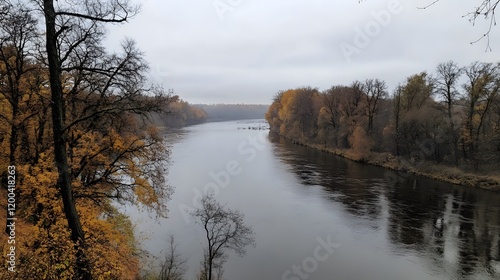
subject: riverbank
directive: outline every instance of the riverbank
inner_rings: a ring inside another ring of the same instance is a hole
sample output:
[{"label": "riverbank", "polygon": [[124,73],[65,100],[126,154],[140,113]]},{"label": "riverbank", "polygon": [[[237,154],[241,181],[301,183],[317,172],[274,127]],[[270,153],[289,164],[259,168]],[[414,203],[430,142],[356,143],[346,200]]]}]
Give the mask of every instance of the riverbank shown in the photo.
[{"label": "riverbank", "polygon": [[354,152],[348,149],[336,149],[323,146],[325,145],[305,143],[293,139],[289,139],[292,143],[315,149],[327,153],[333,154],[353,161],[386,168],[394,171],[398,173],[401,172],[414,174],[437,180],[454,184],[483,189],[498,192],[500,192],[500,174],[496,175],[484,175],[473,173],[469,171],[463,170],[457,167],[438,164],[426,160],[414,161],[408,160],[395,156],[390,153],[367,152],[362,154]]}]

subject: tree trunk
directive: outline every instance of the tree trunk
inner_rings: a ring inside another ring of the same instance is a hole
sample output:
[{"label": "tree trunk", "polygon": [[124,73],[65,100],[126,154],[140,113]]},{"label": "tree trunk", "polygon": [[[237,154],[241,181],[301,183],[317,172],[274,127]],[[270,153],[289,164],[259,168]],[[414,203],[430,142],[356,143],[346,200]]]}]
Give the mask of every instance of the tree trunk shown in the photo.
[{"label": "tree trunk", "polygon": [[76,251],[77,265],[76,270],[75,279],[91,279],[90,263],[85,254],[85,237],[76,208],[72,193],[71,179],[67,156],[66,145],[66,139],[64,131],[64,121],[63,114],[64,110],[63,93],[62,86],[60,80],[61,73],[58,56],[57,37],[55,24],[56,14],[52,0],[44,0],[44,11],[46,27],[46,48],[49,67],[52,108],[52,121],[53,131],[55,160],[58,171],[58,177],[57,186],[61,195],[65,214],[71,234],[71,240],[73,241]]},{"label": "tree trunk", "polygon": [[[212,280],[212,274],[213,260],[212,251],[212,247],[209,243],[208,256],[208,265],[207,280]],[[208,230],[207,233],[208,235]]]},{"label": "tree trunk", "polygon": [[373,114],[371,113],[369,113],[368,120],[368,132],[371,136],[371,134],[373,127]]},{"label": "tree trunk", "polygon": [[15,165],[16,163],[16,152],[18,140],[18,127],[16,123],[18,116],[17,110],[18,105],[13,102],[13,111],[11,131],[11,135],[9,145],[10,150],[9,157],[10,165]]},{"label": "tree trunk", "polygon": [[[452,102],[451,97],[450,97],[447,102],[448,108],[447,107],[449,122],[450,120],[450,132],[452,137],[451,141],[453,142],[453,161],[455,166],[459,165],[458,164],[458,152],[459,154],[458,147],[458,138],[455,132],[455,125],[453,120],[452,109]],[[448,89],[449,93],[452,89]],[[448,94],[448,96],[451,96],[451,94]]]}]

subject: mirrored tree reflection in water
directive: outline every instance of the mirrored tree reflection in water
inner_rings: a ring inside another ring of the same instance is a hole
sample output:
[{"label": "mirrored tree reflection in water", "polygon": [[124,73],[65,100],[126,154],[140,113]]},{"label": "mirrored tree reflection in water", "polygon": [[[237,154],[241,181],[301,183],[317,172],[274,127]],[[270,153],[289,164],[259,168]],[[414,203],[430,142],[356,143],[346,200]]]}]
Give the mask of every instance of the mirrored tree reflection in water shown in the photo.
[{"label": "mirrored tree reflection in water", "polygon": [[500,279],[500,194],[448,184],[425,178],[408,175],[405,180],[393,186],[389,185],[384,178],[385,169],[353,162],[291,143],[283,138],[271,133],[269,139],[274,145],[274,155],[287,165],[304,187],[319,186],[332,203],[340,203],[347,213],[359,219],[369,228],[385,230],[393,254],[403,255],[407,252],[413,252],[450,277],[459,278],[488,275],[496,279]]}]

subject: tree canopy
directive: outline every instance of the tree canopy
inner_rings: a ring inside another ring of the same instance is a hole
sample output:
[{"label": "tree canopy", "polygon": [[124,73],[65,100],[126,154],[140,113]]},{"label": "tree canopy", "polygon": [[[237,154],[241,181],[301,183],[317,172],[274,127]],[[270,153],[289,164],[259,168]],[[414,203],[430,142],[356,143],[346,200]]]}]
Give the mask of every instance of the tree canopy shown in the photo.
[{"label": "tree canopy", "polygon": [[[123,23],[138,10],[127,1],[101,1],[65,2],[47,0],[43,1],[1,1],[1,11],[5,14],[0,17],[0,151],[2,179],[6,180],[7,166],[16,166],[16,194],[16,271],[12,273],[4,269],[0,273],[1,279],[135,279],[139,272],[139,250],[136,246],[132,225],[128,218],[115,209],[115,202],[140,204],[160,215],[166,215],[166,203],[172,191],[165,180],[169,155],[161,133],[150,121],[153,113],[165,113],[177,98],[166,93],[160,88],[148,85],[145,78],[148,65],[133,40],[124,40],[120,52],[109,53],[102,44],[106,23]],[[10,250],[8,242],[2,242],[4,252]],[[4,215],[0,221],[7,223]]]},{"label": "tree canopy", "polygon": [[[355,159],[367,159],[373,152],[388,153],[416,160],[415,155],[420,154],[423,142],[433,147],[426,150],[425,157],[438,163],[445,163],[461,167],[467,170],[480,170],[484,172],[497,170],[500,157],[500,75],[498,64],[475,62],[460,68],[453,60],[438,65],[434,74],[423,72],[410,76],[394,90],[393,95],[389,96],[384,82],[377,79],[368,79],[364,81],[355,81],[350,86],[339,85],[323,91],[307,87],[285,90],[278,93],[266,114],[271,130],[297,142],[312,144],[319,144],[325,147],[347,151]],[[457,82],[463,81],[462,88]]]}]

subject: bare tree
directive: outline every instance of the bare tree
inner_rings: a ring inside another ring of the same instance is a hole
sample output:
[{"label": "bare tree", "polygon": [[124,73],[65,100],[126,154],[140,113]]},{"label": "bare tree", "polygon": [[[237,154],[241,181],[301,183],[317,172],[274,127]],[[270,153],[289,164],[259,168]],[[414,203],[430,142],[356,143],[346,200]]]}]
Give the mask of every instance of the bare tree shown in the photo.
[{"label": "bare tree", "polygon": [[293,109],[299,118],[300,121],[296,122],[300,128],[302,138],[305,137],[309,131],[316,129],[317,124],[315,116],[316,111],[320,109],[316,106],[315,102],[319,92],[318,92],[317,88],[306,87],[306,88],[297,89],[297,93],[294,97],[294,104]]},{"label": "bare tree", "polygon": [[[496,9],[500,1],[500,0],[482,0],[481,4],[474,8],[472,11],[462,17],[468,17],[470,22],[475,25],[477,18],[483,17],[488,23],[488,28],[485,33],[476,40],[470,43],[472,44],[476,43],[485,38],[487,39],[487,43],[486,50],[491,50],[490,43],[490,34],[492,29],[496,24]],[[434,5],[441,0],[435,0],[422,7],[418,7],[418,9],[426,9]]]},{"label": "bare tree", "polygon": [[487,30],[482,36],[472,43],[475,43],[485,38],[487,39],[487,49],[491,50],[490,45],[490,34],[493,26],[496,25],[496,16],[495,12],[497,7],[500,2],[500,0],[483,0],[483,2],[473,11],[468,14],[470,20],[474,25],[478,18],[482,16],[486,20],[490,23]]},{"label": "bare tree", "polygon": [[395,88],[393,96],[393,104],[394,124],[395,142],[396,146],[396,155],[400,157],[400,126],[402,111],[402,94],[403,88],[400,84]]},{"label": "bare tree", "polygon": [[457,99],[458,99],[459,93],[456,88],[456,85],[463,71],[454,61],[449,61],[445,63],[440,63],[437,67],[437,75],[434,80],[435,86],[435,92],[439,97],[443,99],[446,105],[446,113],[448,118],[449,124],[449,134],[451,137],[453,148],[453,157],[455,165],[458,163],[458,134],[456,131],[456,126],[453,117],[453,107]]},{"label": "bare tree", "polygon": [[168,251],[161,266],[159,277],[159,280],[182,280],[187,269],[186,264],[186,260],[182,258],[180,254],[177,251],[177,246],[174,241],[174,236],[170,234],[169,240],[169,244]]},{"label": "bare tree", "polygon": [[344,87],[341,93],[340,106],[341,112],[344,117],[352,119],[362,114],[362,107],[364,91],[363,84],[358,81],[354,81],[350,87]]},{"label": "bare tree", "polygon": [[[223,280],[224,268],[224,264],[227,260],[227,255],[222,254],[224,255],[220,255],[213,259],[212,266],[212,279],[215,280]],[[200,263],[200,270],[198,274],[196,279],[199,280],[208,280],[209,264],[209,257],[207,249],[204,249],[204,253],[202,261]]]},{"label": "bare tree", "polygon": [[[19,143],[20,138],[25,142],[27,142],[28,135],[26,127],[29,119],[35,116],[37,110],[44,110],[41,108],[35,108],[28,102],[21,102],[22,99],[33,100],[34,91],[28,90],[27,85],[30,79],[35,79],[37,66],[33,60],[33,54],[34,46],[38,38],[37,21],[29,11],[28,7],[21,3],[12,3],[5,1],[0,6],[0,10],[5,12],[5,15],[0,16],[0,96],[7,101],[10,108],[10,114],[0,114],[0,118],[9,125],[9,131],[0,131],[0,134],[5,134],[9,136],[9,165],[15,165],[19,158],[27,159],[29,155],[29,143],[24,143],[21,147],[22,153],[18,153]],[[10,232],[6,226],[6,232]],[[7,176],[2,176],[2,178],[7,178]]]},{"label": "bare tree", "polygon": [[86,33],[78,40],[65,41],[72,29],[80,25],[84,21],[88,22],[86,26],[96,26],[103,22],[123,22],[127,20],[129,13],[127,2],[118,1],[92,1],[76,2],[63,6],[59,3],[54,6],[54,0],[39,1],[45,20],[46,34],[46,44],[45,48],[49,70],[52,107],[52,125],[55,160],[59,174],[57,185],[62,197],[65,215],[71,232],[71,238],[75,245],[77,257],[76,278],[85,279],[92,279],[91,266],[85,252],[85,236],[76,207],[73,195],[70,170],[67,151],[67,137],[65,119],[65,106],[62,81],[63,75],[63,63],[72,53],[90,37],[91,33]]},{"label": "bare tree", "polygon": [[[74,126],[87,124],[87,129],[96,129],[97,119],[113,121],[122,113],[126,111],[135,113],[149,110],[150,106],[137,106],[137,101],[144,101],[142,83],[144,79],[143,73],[147,67],[133,43],[127,42],[123,45],[124,55],[107,55],[101,45],[106,23],[124,23],[139,10],[133,7],[129,0],[85,1],[67,1],[39,0],[33,2],[38,4],[45,21],[45,48],[40,52],[44,55],[49,71],[49,81],[51,93],[53,147],[58,173],[57,187],[61,195],[65,215],[76,251],[75,279],[92,279],[91,263],[86,255],[86,247],[85,236],[75,204],[76,196],[71,182],[82,170],[71,170],[71,148],[78,137],[72,134]],[[109,175],[116,171],[116,165],[101,173],[105,176],[88,180],[88,186],[110,179]],[[74,104],[78,101],[89,105],[77,116]],[[113,197],[119,198],[121,191],[117,189]],[[132,155],[136,150],[130,149],[125,152]],[[155,100],[151,99],[149,104],[153,104]],[[154,169],[150,174],[156,174]],[[113,162],[118,163],[119,158]],[[83,166],[87,166],[83,161]]]},{"label": "bare tree", "polygon": [[337,137],[337,133],[340,126],[339,96],[342,86],[334,86],[321,94],[322,106],[318,114],[318,126],[320,129],[320,134],[325,145],[327,144],[327,141],[333,141],[333,146],[336,147],[338,146]]},{"label": "bare tree", "polygon": [[[205,231],[207,240],[207,246],[204,253],[204,262],[202,275],[206,275],[206,279],[210,280],[214,279],[214,271],[216,267],[222,268],[222,264],[226,261],[228,250],[232,250],[241,256],[246,252],[245,247],[249,245],[255,245],[254,234],[252,228],[244,224],[244,215],[238,211],[227,209],[216,201],[213,195],[209,194],[204,196],[201,201],[201,208],[196,209],[192,214],[199,224],[202,225]],[[218,277],[222,276],[220,273]]]},{"label": "bare tree", "polygon": [[378,109],[378,104],[380,99],[386,98],[388,94],[387,89],[385,82],[378,79],[368,79],[364,82],[363,86],[366,102],[365,106],[367,111],[365,113],[368,118],[368,132],[370,133],[373,129],[373,121]]},{"label": "bare tree", "polygon": [[5,6],[8,11],[7,15],[0,18],[0,63],[4,66],[0,71],[0,76],[2,81],[0,88],[0,94],[8,100],[11,107],[11,117],[0,115],[0,117],[8,121],[11,125],[9,146],[10,150],[9,159],[11,164],[15,166],[16,160],[16,151],[18,144],[18,140],[21,128],[28,118],[34,115],[23,116],[22,108],[20,108],[20,100],[30,92],[23,89],[21,84],[28,74],[36,68],[32,60],[33,48],[38,36],[37,21],[29,11],[27,7],[20,3],[14,4],[10,4]]},{"label": "bare tree", "polygon": [[338,93],[342,90],[343,86],[333,86],[320,96],[322,96],[322,103],[323,107],[322,108],[326,115],[325,120],[331,127],[335,128],[339,126],[339,119],[340,115],[339,108],[339,98]]}]

